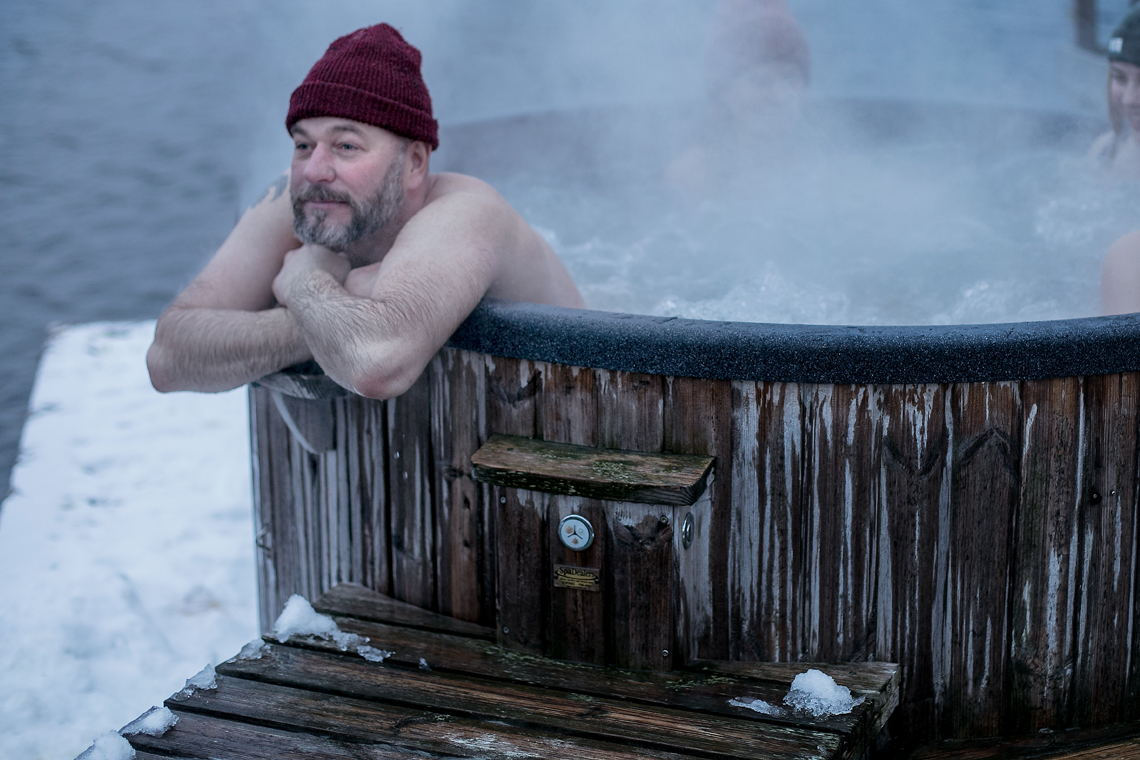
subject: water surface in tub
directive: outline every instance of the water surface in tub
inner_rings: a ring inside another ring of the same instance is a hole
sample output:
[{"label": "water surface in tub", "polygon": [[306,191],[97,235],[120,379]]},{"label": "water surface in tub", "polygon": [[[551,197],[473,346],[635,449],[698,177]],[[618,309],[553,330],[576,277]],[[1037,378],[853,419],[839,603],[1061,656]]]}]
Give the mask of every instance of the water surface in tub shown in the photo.
[{"label": "water surface in tub", "polygon": [[1098,315],[1100,263],[1105,249],[1117,237],[1140,226],[1140,183],[1109,183],[1083,158],[1076,139],[1041,147],[1017,140],[983,146],[941,138],[898,145],[857,146],[825,141],[804,145],[782,164],[740,174],[702,200],[684,199],[661,179],[662,156],[636,158],[603,171],[552,181],[534,174],[488,177],[545,235],[565,261],[593,309],[710,319],[786,323],[899,325],[1008,322]]}]

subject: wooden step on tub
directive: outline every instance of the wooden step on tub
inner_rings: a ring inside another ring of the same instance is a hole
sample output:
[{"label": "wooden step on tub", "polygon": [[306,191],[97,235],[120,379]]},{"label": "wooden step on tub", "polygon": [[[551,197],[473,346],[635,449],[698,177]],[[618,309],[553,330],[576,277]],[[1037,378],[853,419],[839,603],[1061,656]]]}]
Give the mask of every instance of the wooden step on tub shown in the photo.
[{"label": "wooden step on tub", "polygon": [[305,636],[282,645],[269,638],[256,657],[236,657],[217,667],[216,687],[175,695],[165,702],[179,721],[162,736],[130,735],[128,739],[142,757],[217,758],[303,757],[308,760],[445,758],[449,757],[580,758],[599,760],[710,758],[819,759],[862,757],[898,702],[897,666],[879,663],[820,666],[864,701],[846,714],[818,718],[788,710],[772,716],[729,704],[732,699],[761,699],[779,706],[794,675],[810,666],[704,662],[685,672],[655,673],[588,666],[521,654],[494,644],[494,631],[391,600],[360,586],[340,584],[317,601],[314,608],[333,617],[341,631],[367,637],[369,645],[392,653],[379,663],[326,639]]}]

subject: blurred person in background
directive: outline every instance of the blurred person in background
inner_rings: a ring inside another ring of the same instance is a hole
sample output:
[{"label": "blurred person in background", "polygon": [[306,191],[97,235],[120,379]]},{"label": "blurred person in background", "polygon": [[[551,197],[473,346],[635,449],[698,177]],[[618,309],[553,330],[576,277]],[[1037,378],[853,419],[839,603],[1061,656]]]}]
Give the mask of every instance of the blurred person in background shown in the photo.
[{"label": "blurred person in background", "polygon": [[764,168],[783,157],[801,117],[802,100],[810,78],[810,56],[806,38],[784,0],[721,0],[716,9],[705,59],[705,100],[696,133],[700,136],[666,169],[666,182],[686,196],[701,198],[734,179]]},{"label": "blurred person in background", "polygon": [[1109,40],[1107,55],[1109,63],[1107,94],[1108,113],[1112,129],[1096,139],[1090,150],[1090,157],[1113,178],[1140,180],[1140,7],[1130,12],[1115,30]]},{"label": "blurred person in background", "polygon": [[[1140,180],[1140,7],[1131,11],[1115,30],[1108,44],[1109,75],[1108,82],[1108,108],[1112,130],[1096,139],[1089,154],[1114,180]],[[1140,312],[1140,231],[1133,231],[1111,245],[1103,262],[1101,292],[1103,314],[1118,314]]]}]

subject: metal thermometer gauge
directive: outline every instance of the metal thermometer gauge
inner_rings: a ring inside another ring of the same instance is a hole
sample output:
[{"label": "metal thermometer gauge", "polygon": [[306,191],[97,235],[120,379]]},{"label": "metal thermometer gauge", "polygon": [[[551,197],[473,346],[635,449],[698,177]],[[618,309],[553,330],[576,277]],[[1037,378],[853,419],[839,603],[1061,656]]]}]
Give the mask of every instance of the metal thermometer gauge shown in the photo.
[{"label": "metal thermometer gauge", "polygon": [[590,521],[581,515],[571,514],[561,520],[558,527],[558,534],[561,541],[567,548],[576,551],[583,551],[591,546],[594,538],[594,531]]}]

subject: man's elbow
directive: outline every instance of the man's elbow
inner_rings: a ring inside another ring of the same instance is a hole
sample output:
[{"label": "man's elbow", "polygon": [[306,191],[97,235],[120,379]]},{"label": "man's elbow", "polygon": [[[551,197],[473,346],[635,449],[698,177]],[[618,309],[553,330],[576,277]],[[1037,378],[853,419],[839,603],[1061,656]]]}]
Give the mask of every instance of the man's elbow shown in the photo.
[{"label": "man's elbow", "polygon": [[351,378],[352,390],[364,397],[376,399],[389,399],[402,395],[417,381],[424,369],[423,365],[400,364],[400,365],[388,364],[366,368]]},{"label": "man's elbow", "polygon": [[177,377],[165,350],[156,339],[147,352],[146,362],[151,384],[159,393],[167,393],[182,390],[177,381]]}]

